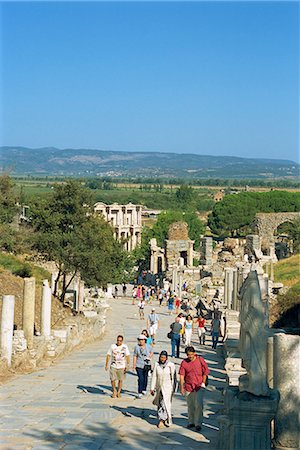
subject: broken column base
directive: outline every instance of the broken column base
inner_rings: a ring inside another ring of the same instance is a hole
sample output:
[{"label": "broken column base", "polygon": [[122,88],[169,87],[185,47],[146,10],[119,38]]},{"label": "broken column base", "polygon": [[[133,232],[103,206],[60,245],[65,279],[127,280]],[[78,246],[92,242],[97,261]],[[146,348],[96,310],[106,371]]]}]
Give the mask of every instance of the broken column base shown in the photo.
[{"label": "broken column base", "polygon": [[271,422],[275,416],[278,404],[279,397],[277,391],[271,389],[271,395],[267,397],[258,397],[246,392],[241,393],[237,387],[229,387],[224,394],[224,400],[225,410],[223,415],[219,417],[220,427],[220,433],[218,447],[219,450],[267,450],[271,449]]}]

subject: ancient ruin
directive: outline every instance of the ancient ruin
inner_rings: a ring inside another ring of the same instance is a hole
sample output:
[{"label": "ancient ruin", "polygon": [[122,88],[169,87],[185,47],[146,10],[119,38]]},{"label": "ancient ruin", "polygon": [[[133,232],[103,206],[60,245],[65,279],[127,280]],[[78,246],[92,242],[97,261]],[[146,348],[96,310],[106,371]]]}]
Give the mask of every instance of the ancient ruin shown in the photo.
[{"label": "ancient ruin", "polygon": [[94,206],[94,210],[96,214],[101,214],[104,219],[111,225],[114,230],[114,235],[115,239],[124,241],[124,246],[126,250],[131,251],[141,242],[142,220],[142,205],[135,205],[130,203],[125,205],[120,205],[116,203],[109,205],[98,201]]},{"label": "ancient ruin", "polygon": [[278,213],[256,213],[254,224],[256,227],[261,240],[261,246],[263,250],[267,255],[271,256],[274,261],[277,261],[275,250],[275,239],[274,234],[278,226],[286,222],[293,222],[300,217],[300,212],[282,212]]}]

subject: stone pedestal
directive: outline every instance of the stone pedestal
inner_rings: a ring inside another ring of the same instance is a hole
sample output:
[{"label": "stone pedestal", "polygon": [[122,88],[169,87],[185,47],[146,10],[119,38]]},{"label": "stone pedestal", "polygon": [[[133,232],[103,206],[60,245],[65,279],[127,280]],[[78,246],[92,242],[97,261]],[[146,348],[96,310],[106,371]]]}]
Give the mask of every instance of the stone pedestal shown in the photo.
[{"label": "stone pedestal", "polygon": [[23,328],[25,337],[27,341],[27,345],[29,350],[33,347],[34,324],[35,312],[35,278],[24,278],[24,289],[23,312]]},{"label": "stone pedestal", "polygon": [[13,354],[17,353],[21,353],[27,350],[27,342],[24,335],[24,331],[22,330],[15,330],[13,336]]},{"label": "stone pedestal", "polygon": [[52,294],[51,289],[49,286],[48,280],[43,280],[42,299],[41,321],[41,334],[46,337],[50,337],[51,333],[51,308]]},{"label": "stone pedestal", "polygon": [[14,319],[14,311],[15,297],[12,295],[4,295],[2,305],[1,328],[1,355],[7,362],[8,366],[11,366],[12,354],[13,335]]},{"label": "stone pedestal", "polygon": [[278,392],[272,391],[270,397],[258,397],[246,392],[240,393],[238,388],[232,387],[227,389],[224,396],[225,414],[221,417],[223,426],[221,430],[218,448],[220,450],[267,450],[271,449],[271,422],[274,418],[276,412],[278,401]]},{"label": "stone pedestal", "polygon": [[280,399],[278,409],[275,420],[275,429],[274,446],[276,449],[293,450],[300,448],[299,406],[300,396],[300,369],[299,365],[300,345],[300,336],[294,335],[278,334],[274,336],[273,358],[274,370],[274,388],[278,390],[280,395]]},{"label": "stone pedestal", "polygon": [[208,266],[212,265],[213,245],[213,241],[212,237],[204,237],[200,239],[200,264]]}]

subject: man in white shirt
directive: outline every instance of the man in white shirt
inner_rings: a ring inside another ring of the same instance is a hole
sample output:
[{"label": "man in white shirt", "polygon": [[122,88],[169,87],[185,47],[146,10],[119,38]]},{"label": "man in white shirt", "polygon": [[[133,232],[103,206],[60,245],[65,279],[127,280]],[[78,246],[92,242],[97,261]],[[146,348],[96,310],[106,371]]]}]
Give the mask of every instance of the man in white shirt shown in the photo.
[{"label": "man in white shirt", "polygon": [[153,308],[152,307],[151,312],[148,316],[148,321],[147,326],[148,324],[149,333],[152,339],[152,342],[155,343],[155,338],[157,330],[159,327],[159,317],[155,312],[155,308]]},{"label": "man in white shirt", "polygon": [[[109,364],[109,360],[111,359],[110,368],[110,378],[113,392],[112,393],[112,398],[121,397],[121,391],[123,382],[125,375],[130,363],[130,353],[127,345],[123,343],[123,335],[117,335],[117,344],[112,344],[107,353],[106,358],[106,362],[105,369],[107,372]],[[116,381],[118,381],[118,386],[116,390]]]}]

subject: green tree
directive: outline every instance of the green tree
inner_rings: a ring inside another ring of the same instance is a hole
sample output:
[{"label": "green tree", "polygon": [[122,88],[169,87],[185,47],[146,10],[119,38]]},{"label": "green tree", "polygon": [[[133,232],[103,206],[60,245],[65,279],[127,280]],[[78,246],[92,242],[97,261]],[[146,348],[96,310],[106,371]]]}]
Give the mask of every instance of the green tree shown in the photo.
[{"label": "green tree", "polygon": [[296,219],[292,224],[289,235],[290,235],[291,239],[293,239],[293,247],[294,253],[300,253],[300,218],[298,219]]},{"label": "green tree", "polygon": [[204,233],[204,225],[200,220],[195,212],[187,212],[177,211],[169,210],[171,211],[162,212],[158,217],[157,221],[154,225],[152,229],[154,236],[157,240],[159,246],[164,246],[165,240],[167,239],[168,235],[169,226],[175,222],[182,221],[187,222],[188,226],[189,235],[190,239],[195,240],[195,246],[199,246],[200,235]]},{"label": "green tree", "polygon": [[[58,279],[62,279],[62,289],[61,300],[63,301],[68,287],[76,275],[80,275],[87,284],[104,286],[110,281],[120,280],[120,272],[126,265],[126,255],[122,245],[114,240],[112,228],[103,219],[94,216],[93,212],[90,192],[78,182],[69,180],[66,184],[56,185],[50,200],[37,203],[34,207],[32,213],[32,224],[35,232],[33,241],[35,249],[43,255],[45,259],[55,261],[59,272]],[[67,283],[67,274],[71,276]]]},{"label": "green tree", "polygon": [[195,206],[196,196],[194,189],[190,186],[186,185],[181,185],[177,190],[175,195],[176,195],[177,202],[180,208],[180,209],[185,210],[190,209],[194,209]]},{"label": "green tree", "polygon": [[138,267],[138,272],[142,270],[150,270],[150,259],[151,255],[150,246],[150,239],[154,238],[154,233],[152,229],[147,227],[143,227],[142,231],[141,240],[141,244],[136,247],[132,252],[133,264]]},{"label": "green tree", "polygon": [[17,212],[16,202],[16,198],[14,192],[14,184],[12,180],[8,174],[2,174],[0,177],[0,223],[11,223],[14,217]]},{"label": "green tree", "polygon": [[262,193],[254,192],[244,192],[237,194],[225,196],[223,200],[215,204],[213,210],[208,219],[208,224],[213,233],[219,236],[238,235],[236,234],[245,235],[251,230],[251,224],[253,223],[256,213],[261,212],[293,212],[300,211],[300,194],[283,191],[271,191]]}]

